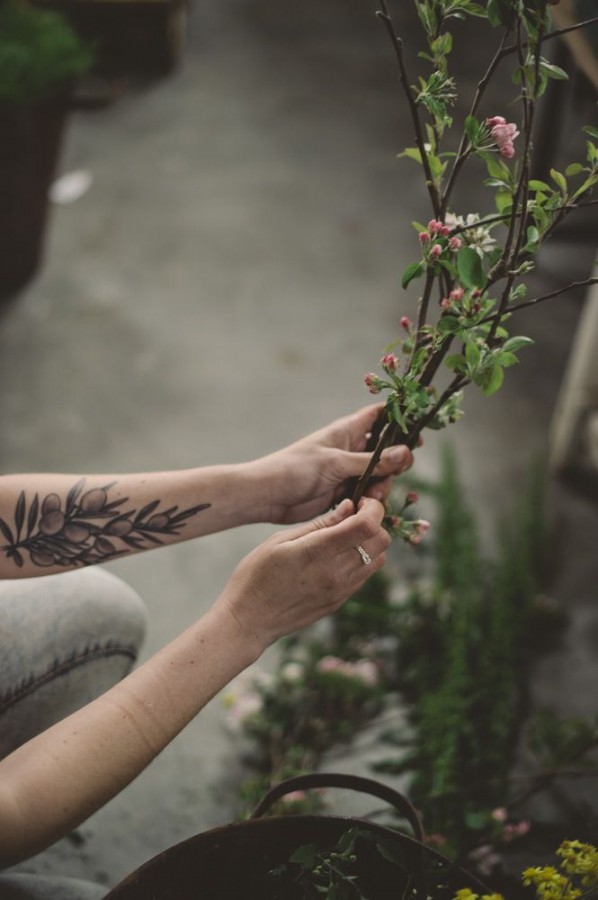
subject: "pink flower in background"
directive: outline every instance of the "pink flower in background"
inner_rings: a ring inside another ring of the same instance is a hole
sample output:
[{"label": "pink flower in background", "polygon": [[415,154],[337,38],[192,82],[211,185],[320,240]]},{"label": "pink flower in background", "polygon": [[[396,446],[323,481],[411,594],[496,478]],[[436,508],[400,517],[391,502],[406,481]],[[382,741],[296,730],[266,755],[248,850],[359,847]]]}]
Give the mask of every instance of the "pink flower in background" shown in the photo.
[{"label": "pink flower in background", "polygon": [[412,323],[408,316],[404,315],[406,316],[402,316],[400,320],[400,324],[403,329],[407,331],[410,329]]},{"label": "pink flower in background", "polygon": [[491,814],[491,818],[497,822],[505,822],[508,816],[508,813],[505,807],[500,807],[493,810]]},{"label": "pink flower in background", "polygon": [[406,496],[406,503],[410,505],[415,503],[418,501],[419,497],[416,491],[409,491]]}]

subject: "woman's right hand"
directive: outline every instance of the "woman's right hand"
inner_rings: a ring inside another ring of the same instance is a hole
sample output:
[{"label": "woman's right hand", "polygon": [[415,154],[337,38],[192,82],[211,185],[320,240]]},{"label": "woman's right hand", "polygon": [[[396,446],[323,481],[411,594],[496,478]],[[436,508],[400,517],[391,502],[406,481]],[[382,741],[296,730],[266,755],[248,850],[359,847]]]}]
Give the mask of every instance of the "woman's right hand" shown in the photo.
[{"label": "woman's right hand", "polygon": [[[343,501],[338,507],[313,521],[293,529],[278,532],[243,559],[232,575],[216,605],[221,613],[226,612],[233,618],[242,634],[255,648],[256,656],[277,639],[301,629],[334,612],[375,572],[383,565],[390,538],[382,526],[384,508],[379,501],[366,497],[360,501],[356,513],[350,500]],[[358,549],[359,545],[369,556],[372,562],[365,564]]]}]

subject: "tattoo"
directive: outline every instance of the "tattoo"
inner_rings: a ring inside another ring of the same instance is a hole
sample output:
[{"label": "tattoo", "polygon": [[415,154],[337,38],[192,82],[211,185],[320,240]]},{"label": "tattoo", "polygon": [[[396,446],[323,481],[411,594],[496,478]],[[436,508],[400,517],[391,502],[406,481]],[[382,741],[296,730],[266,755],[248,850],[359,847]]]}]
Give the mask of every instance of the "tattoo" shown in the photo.
[{"label": "tattoo", "polygon": [[81,479],[70,489],[63,507],[62,499],[55,493],[48,494],[41,502],[37,492],[28,507],[25,492],[21,492],[15,507],[13,528],[0,517],[0,531],[8,543],[0,548],[20,568],[24,563],[23,552],[28,552],[32,563],[40,567],[61,566],[85,566],[114,559],[135,550],[143,550],[152,545],[163,545],[165,537],[178,536],[185,525],[185,520],[212,505],[205,503],[180,511],[177,505],[158,512],[161,500],[154,500],[139,510],[131,509],[123,511],[122,507],[129,502],[128,496],[109,501],[109,491],[117,482],[84,491],[85,479]]}]

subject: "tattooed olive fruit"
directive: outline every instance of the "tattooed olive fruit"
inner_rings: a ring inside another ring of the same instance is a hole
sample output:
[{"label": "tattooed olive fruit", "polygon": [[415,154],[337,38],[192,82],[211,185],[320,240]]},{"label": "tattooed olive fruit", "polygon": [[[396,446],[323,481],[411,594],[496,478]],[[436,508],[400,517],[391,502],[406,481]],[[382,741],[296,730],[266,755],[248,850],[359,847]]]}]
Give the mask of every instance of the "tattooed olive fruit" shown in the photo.
[{"label": "tattooed olive fruit", "polygon": [[81,511],[85,513],[95,513],[100,511],[104,506],[107,500],[107,492],[103,489],[97,488],[86,492],[81,498],[79,504]]},{"label": "tattooed olive fruit", "polygon": [[107,555],[115,552],[115,548],[113,544],[108,540],[100,536],[95,539],[94,547],[97,551],[99,553],[103,555]]},{"label": "tattooed olive fruit", "polygon": [[44,514],[40,520],[39,525],[40,532],[47,535],[55,535],[61,531],[65,523],[65,517],[63,512],[57,509],[56,509]]},{"label": "tattooed olive fruit", "polygon": [[120,517],[112,520],[104,529],[105,533],[116,536],[124,536],[130,533],[134,527],[132,523],[127,517]]},{"label": "tattooed olive fruit", "polygon": [[55,560],[53,556],[49,553],[41,551],[33,551],[30,555],[31,560],[33,564],[43,567],[47,567],[51,566],[55,564]]},{"label": "tattooed olive fruit", "polygon": [[52,493],[46,496],[41,506],[41,510],[42,516],[53,511],[61,509],[61,499],[56,493]]},{"label": "tattooed olive fruit", "polygon": [[89,527],[84,524],[74,523],[70,522],[64,528],[64,535],[66,539],[73,543],[77,544],[84,543],[89,538],[91,531]]},{"label": "tattooed olive fruit", "polygon": [[163,514],[156,514],[149,519],[147,523],[148,527],[153,528],[158,530],[164,528],[168,526],[169,522],[168,516]]}]

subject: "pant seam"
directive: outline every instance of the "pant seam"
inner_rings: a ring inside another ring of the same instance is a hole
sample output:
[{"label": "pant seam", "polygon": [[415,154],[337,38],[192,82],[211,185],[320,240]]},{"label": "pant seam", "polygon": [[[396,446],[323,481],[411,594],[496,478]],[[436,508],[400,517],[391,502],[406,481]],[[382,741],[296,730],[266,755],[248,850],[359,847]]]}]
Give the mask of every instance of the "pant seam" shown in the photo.
[{"label": "pant seam", "polygon": [[115,644],[110,642],[104,645],[95,644],[87,647],[81,652],[74,651],[68,658],[62,661],[56,660],[48,670],[39,676],[32,675],[15,688],[0,695],[0,715],[16,703],[58,677],[66,674],[74,669],[92,661],[120,655],[128,657],[133,663],[137,660],[137,654],[134,647]]}]

